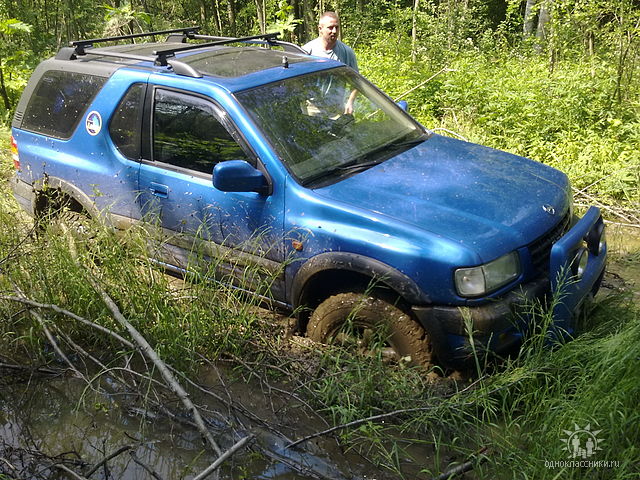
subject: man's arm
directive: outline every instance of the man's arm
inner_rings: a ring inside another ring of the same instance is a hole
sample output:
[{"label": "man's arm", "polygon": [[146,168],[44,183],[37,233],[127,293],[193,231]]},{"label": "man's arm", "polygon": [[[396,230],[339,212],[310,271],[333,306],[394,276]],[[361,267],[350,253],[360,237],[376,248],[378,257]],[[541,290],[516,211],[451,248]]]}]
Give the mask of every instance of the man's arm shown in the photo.
[{"label": "man's arm", "polygon": [[344,113],[347,114],[353,114],[354,107],[353,106],[356,97],[358,93],[358,92],[357,88],[351,91],[351,92],[345,106],[345,110]]}]

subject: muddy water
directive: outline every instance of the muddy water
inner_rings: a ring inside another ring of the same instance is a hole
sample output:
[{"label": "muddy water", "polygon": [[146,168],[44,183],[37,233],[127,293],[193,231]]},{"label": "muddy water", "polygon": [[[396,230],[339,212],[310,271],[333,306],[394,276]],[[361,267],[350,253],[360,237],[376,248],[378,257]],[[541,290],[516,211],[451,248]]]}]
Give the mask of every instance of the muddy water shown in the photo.
[{"label": "muddy water", "polygon": [[[44,466],[53,464],[53,458],[82,459],[72,469],[79,473],[125,446],[132,447],[107,463],[107,468],[101,468],[90,478],[127,480],[153,478],[148,470],[153,470],[160,479],[191,479],[212,463],[217,457],[205,448],[200,436],[194,428],[181,426],[142,407],[139,399],[99,394],[93,391],[82,380],[65,378],[33,380],[5,375],[4,380],[14,379],[16,383],[3,385],[0,378],[0,473],[22,473],[19,478],[52,478],[52,472]],[[245,434],[255,435],[255,440],[244,450],[225,463],[218,478],[291,480],[298,479],[374,479],[395,478],[375,467],[360,456],[342,451],[332,439],[321,438],[307,443],[304,448],[286,449],[285,445],[293,438],[324,430],[327,426],[305,408],[289,405],[287,400],[261,391],[260,386],[238,381],[226,385],[225,390],[229,397],[240,399],[252,416],[251,422],[211,404],[203,410],[205,418],[217,432],[216,439],[224,451]],[[219,419],[221,415],[236,419],[233,428],[225,428]],[[193,395],[200,406],[205,400]],[[255,419],[265,420],[261,426]]]}]

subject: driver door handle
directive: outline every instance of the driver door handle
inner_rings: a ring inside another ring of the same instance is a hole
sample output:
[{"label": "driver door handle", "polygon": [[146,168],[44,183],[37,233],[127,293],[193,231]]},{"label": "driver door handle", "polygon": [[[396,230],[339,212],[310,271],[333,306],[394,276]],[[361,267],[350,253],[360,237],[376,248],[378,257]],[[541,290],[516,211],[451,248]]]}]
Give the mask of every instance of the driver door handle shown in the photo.
[{"label": "driver door handle", "polygon": [[156,182],[151,182],[149,189],[151,193],[152,194],[159,197],[164,198],[168,198],[169,188],[167,185],[155,183]]}]

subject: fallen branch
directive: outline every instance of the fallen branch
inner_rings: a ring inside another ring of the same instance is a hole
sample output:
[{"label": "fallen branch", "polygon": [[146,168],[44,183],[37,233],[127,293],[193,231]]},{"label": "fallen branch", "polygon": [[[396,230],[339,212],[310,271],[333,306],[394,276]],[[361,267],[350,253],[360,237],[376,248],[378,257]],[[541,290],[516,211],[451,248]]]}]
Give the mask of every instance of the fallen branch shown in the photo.
[{"label": "fallen branch", "polygon": [[130,455],[133,461],[140,466],[146,471],[154,478],[157,480],[163,480],[158,473],[149,466],[140,460],[137,456],[134,451],[130,451]]},{"label": "fallen branch", "polygon": [[594,196],[590,195],[585,192],[577,190],[574,186],[572,189],[576,195],[580,195],[584,197],[597,206],[602,210],[607,211],[616,216],[622,219],[626,222],[631,222],[630,218],[625,215],[625,214],[618,211],[612,207],[606,205],[601,202],[596,198]]},{"label": "fallen branch", "polygon": [[233,455],[237,451],[243,447],[248,442],[254,438],[254,435],[248,435],[237,442],[225,452],[219,456],[219,458],[203,471],[191,480],[202,480],[212,473],[225,461]]},{"label": "fallen branch", "polygon": [[24,297],[20,297],[1,295],[0,300],[4,300],[18,302],[33,307],[52,310],[56,312],[69,317],[91,327],[101,331],[111,336],[129,348],[135,348],[134,344],[133,344],[115,332],[75,314],[54,304],[47,304],[34,301]]},{"label": "fallen branch", "polygon": [[[439,405],[429,405],[429,406],[395,410],[387,413],[375,415],[338,425],[322,431],[309,435],[289,444],[284,447],[288,449],[314,438],[326,435],[333,432],[347,428],[358,426],[365,423],[376,421],[408,413],[413,413],[431,410],[437,407]],[[484,379],[486,377],[480,377],[480,378],[458,392],[441,397],[443,399],[465,392]]]},{"label": "fallen branch", "polygon": [[114,458],[124,452],[129,450],[133,448],[132,445],[125,445],[96,463],[87,473],[86,471],[86,476],[89,477],[103,465],[110,460]]},{"label": "fallen branch", "polygon": [[46,375],[57,375],[61,374],[61,371],[48,368],[44,367],[36,367],[21,365],[10,364],[4,363],[0,363],[0,369],[4,369],[20,371],[26,371],[34,373],[38,373]]},{"label": "fallen branch", "polygon": [[470,141],[465,137],[461,135],[456,132],[443,127],[438,127],[430,129],[435,132],[438,131],[443,131],[456,137],[466,142]]},{"label": "fallen branch", "polygon": [[151,360],[167,383],[181,401],[185,407],[193,416],[194,421],[197,428],[217,455],[222,455],[222,451],[205,425],[203,420],[198,410],[190,399],[188,394],[178,382],[167,367],[144,337],[138,331],[123,315],[114,301],[98,283],[90,279],[89,281],[102,298],[104,303],[111,312],[116,321],[122,325],[128,332],[141,349],[145,356]]},{"label": "fallen branch", "polygon": [[615,225],[632,228],[640,228],[640,224],[633,224],[621,222],[616,222],[605,220],[605,223]]},{"label": "fallen branch", "polygon": [[483,447],[477,454],[479,458],[464,463],[457,466],[453,467],[440,475],[434,478],[433,480],[448,480],[453,477],[461,475],[473,469],[475,465],[479,464],[487,460],[487,456],[483,455],[488,451],[488,447]]},{"label": "fallen branch", "polygon": [[75,374],[79,378],[81,378],[88,382],[85,376],[77,369],[60,348],[57,343],[53,336],[46,325],[45,320],[36,312],[30,309],[30,314],[37,320],[46,336],[49,342],[52,346],[56,352]]},{"label": "fallen branch", "polygon": [[456,71],[447,67],[443,67],[443,68],[424,81],[405,92],[401,94],[394,99],[394,103],[398,101],[409,94],[417,89],[422,87],[436,77],[445,72]]}]

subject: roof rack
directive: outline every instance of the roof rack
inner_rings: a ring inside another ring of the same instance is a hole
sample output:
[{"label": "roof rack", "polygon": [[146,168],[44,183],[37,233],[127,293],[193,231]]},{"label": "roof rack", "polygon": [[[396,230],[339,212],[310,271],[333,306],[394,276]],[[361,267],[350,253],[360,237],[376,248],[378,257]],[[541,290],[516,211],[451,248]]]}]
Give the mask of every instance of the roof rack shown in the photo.
[{"label": "roof rack", "polygon": [[78,55],[84,55],[86,47],[92,47],[94,44],[107,42],[146,37],[160,35],[180,33],[186,36],[194,34],[201,28],[197,26],[195,27],[191,27],[176,29],[157,31],[144,33],[119,36],[106,37],[93,39],[74,41],[70,42],[70,46],[75,48],[75,53]]},{"label": "roof rack", "polygon": [[[212,40],[216,44],[215,42],[229,41],[229,43],[233,43],[237,42],[242,43],[248,43],[268,46],[269,47],[277,46],[282,47],[286,52],[309,54],[303,48],[296,44],[276,39],[280,33],[270,33],[249,37],[239,38],[218,36],[214,36],[199,34],[194,31],[185,33],[186,38],[198,40]],[[202,46],[207,44],[199,44]]]},{"label": "roof rack", "polygon": [[[307,53],[300,47],[292,43],[277,40],[279,33],[270,33],[252,36],[235,38],[231,37],[217,37],[197,34],[199,27],[189,27],[185,28],[159,31],[137,34],[90,39],[70,42],[70,47],[61,48],[55,58],[65,60],[74,60],[81,56],[88,55],[145,61],[149,61],[160,66],[171,66],[175,73],[196,78],[201,78],[202,74],[188,64],[174,59],[176,53],[192,50],[234,43],[250,43],[269,46],[280,46],[286,51],[297,53]],[[160,35],[168,34],[166,42],[185,43],[187,39],[208,40],[214,40],[206,43],[197,43],[153,51],[153,55],[140,55],[118,52],[101,48],[92,48],[96,43],[100,43]]]}]

